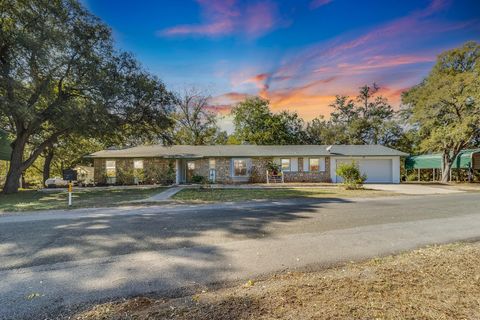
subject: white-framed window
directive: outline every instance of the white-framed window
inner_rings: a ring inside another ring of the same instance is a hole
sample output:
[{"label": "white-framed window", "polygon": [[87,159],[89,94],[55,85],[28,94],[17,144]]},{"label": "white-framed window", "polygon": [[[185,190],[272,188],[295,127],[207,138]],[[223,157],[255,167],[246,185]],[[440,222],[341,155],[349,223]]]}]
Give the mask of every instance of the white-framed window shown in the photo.
[{"label": "white-framed window", "polygon": [[216,165],[216,160],[214,159],[209,159],[209,169],[215,169]]},{"label": "white-framed window", "polygon": [[116,161],[114,160],[106,160],[106,173],[107,177],[111,178],[116,177]]},{"label": "white-framed window", "polygon": [[245,159],[234,159],[233,162],[233,176],[238,177],[242,177],[247,176],[247,160]]},{"label": "white-framed window", "polygon": [[320,160],[317,158],[310,158],[309,161],[309,171],[320,171]]},{"label": "white-framed window", "polygon": [[291,171],[291,159],[287,158],[283,158],[282,160],[281,158],[281,167],[282,171]]},{"label": "white-framed window", "polygon": [[144,167],[144,165],[143,160],[134,160],[134,169],[143,169]]},{"label": "white-framed window", "polygon": [[321,172],[325,171],[325,159],[323,158],[309,158],[309,163],[308,161],[309,166],[308,167],[309,171],[316,172]]}]

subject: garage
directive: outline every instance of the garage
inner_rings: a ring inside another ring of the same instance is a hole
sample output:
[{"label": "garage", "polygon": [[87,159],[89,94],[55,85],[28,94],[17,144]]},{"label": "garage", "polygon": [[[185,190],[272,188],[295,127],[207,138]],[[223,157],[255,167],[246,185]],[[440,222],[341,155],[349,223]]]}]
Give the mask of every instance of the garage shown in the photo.
[{"label": "garage", "polygon": [[[393,176],[392,167],[393,169],[392,159],[337,159],[336,164],[337,168],[341,163],[350,163],[354,161],[358,164],[359,168],[362,173],[367,175],[366,183],[395,183]],[[336,179],[335,182],[340,183],[342,182],[342,178],[335,175]]]}]

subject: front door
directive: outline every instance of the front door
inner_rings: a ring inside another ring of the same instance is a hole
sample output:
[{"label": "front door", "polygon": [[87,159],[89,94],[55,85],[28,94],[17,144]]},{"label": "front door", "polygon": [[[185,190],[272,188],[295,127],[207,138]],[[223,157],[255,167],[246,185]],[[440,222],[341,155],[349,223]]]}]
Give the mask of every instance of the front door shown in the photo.
[{"label": "front door", "polygon": [[187,183],[191,183],[192,176],[194,175],[195,167],[195,162],[193,161],[187,161],[186,166],[186,181]]}]

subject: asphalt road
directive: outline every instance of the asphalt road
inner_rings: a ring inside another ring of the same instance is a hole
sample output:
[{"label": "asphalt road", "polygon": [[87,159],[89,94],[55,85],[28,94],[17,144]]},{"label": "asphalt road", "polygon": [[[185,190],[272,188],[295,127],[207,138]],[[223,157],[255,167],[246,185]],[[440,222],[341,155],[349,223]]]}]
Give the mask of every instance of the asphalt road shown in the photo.
[{"label": "asphalt road", "polygon": [[62,212],[23,214],[0,217],[0,319],[44,319],[68,314],[80,306],[113,298],[146,294],[157,294],[171,296],[202,289],[207,284],[240,281],[270,273],[290,269],[312,269],[344,261],[355,260],[393,253],[430,244],[480,238],[480,193],[461,193],[444,195],[408,196],[378,199],[304,199],[275,202],[255,202],[236,204],[192,206],[165,206],[138,208],[84,209]]}]

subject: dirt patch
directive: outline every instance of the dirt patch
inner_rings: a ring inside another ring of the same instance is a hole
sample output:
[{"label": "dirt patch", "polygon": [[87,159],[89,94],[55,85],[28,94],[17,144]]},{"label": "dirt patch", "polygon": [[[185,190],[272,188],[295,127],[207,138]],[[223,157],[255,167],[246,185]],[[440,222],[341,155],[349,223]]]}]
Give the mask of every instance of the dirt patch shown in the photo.
[{"label": "dirt patch", "polygon": [[204,291],[192,296],[175,299],[163,299],[139,298],[99,305],[81,314],[76,315],[74,319],[88,320],[97,319],[480,319],[480,242],[470,244],[456,244],[430,247],[402,254],[360,263],[350,263],[343,266],[310,273],[295,272],[276,275],[264,280],[256,282],[251,280],[240,286],[208,292]]}]

